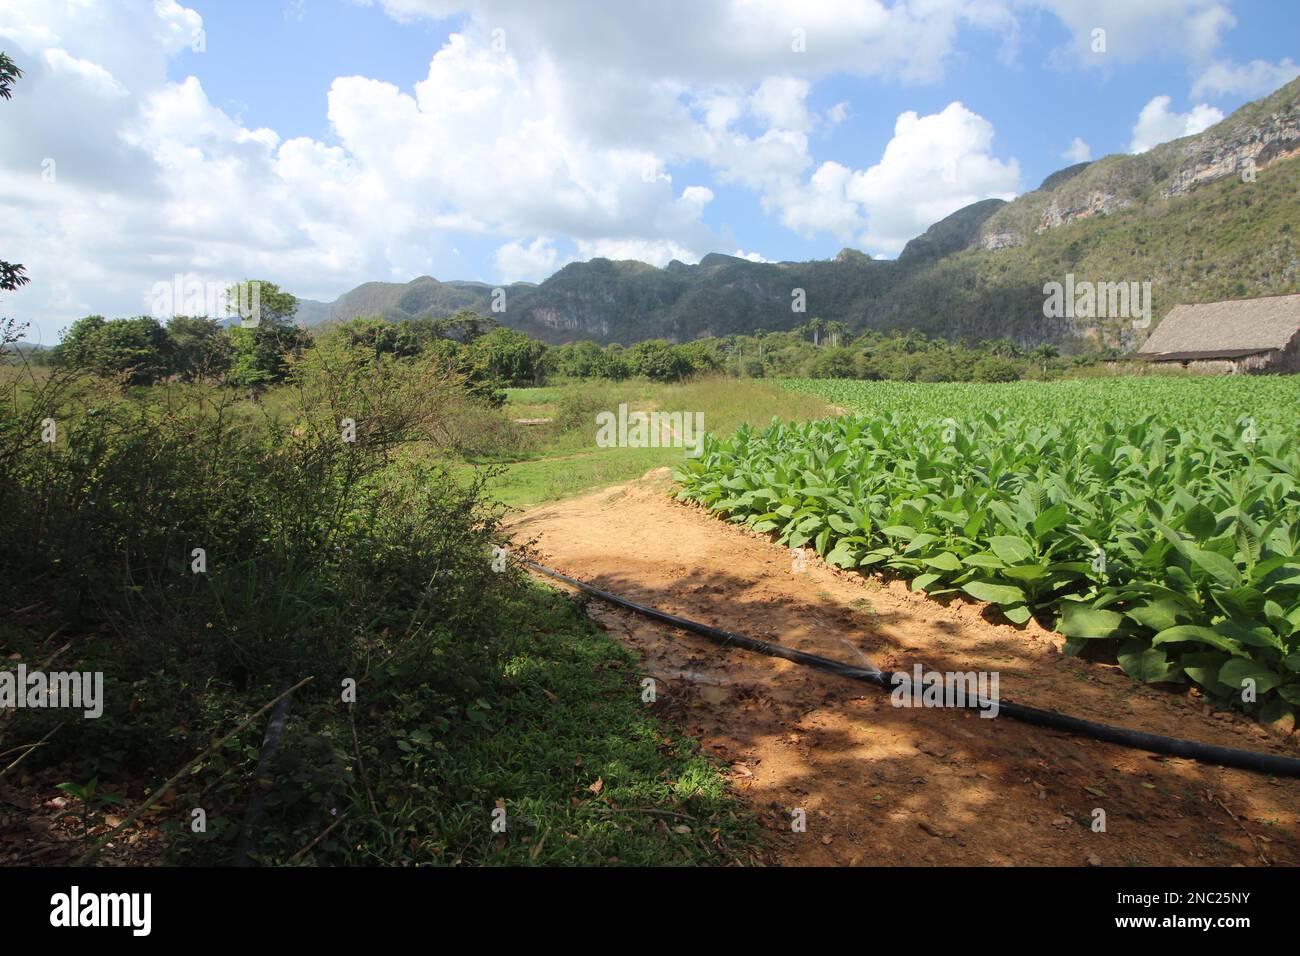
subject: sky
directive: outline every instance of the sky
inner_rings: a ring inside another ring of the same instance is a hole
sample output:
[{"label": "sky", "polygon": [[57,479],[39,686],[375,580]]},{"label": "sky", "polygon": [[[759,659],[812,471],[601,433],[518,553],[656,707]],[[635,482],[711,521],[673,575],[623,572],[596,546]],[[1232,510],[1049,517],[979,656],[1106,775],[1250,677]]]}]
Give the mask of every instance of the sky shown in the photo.
[{"label": "sky", "polygon": [[1015,198],[1064,166],[1193,134],[1299,75],[1300,3],[1288,0],[484,0],[0,0],[0,46],[25,73],[0,107],[0,259],[24,264],[32,283],[0,298],[0,313],[32,324],[28,339],[50,345],[73,319],[92,313],[115,317],[156,312],[159,290],[187,280],[220,286],[246,277],[269,280],[302,297],[329,301],[364,281],[406,281],[420,275],[489,282],[539,281],[569,262],[601,256],[663,264],[719,252],[770,261],[830,258],[846,246],[888,259],[935,221],[981,198]]}]

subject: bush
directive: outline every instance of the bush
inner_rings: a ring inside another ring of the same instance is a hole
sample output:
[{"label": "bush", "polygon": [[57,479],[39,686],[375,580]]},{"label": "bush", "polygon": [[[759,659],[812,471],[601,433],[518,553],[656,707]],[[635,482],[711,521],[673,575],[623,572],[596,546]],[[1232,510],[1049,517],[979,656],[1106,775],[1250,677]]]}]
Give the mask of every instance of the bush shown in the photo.
[{"label": "bush", "polygon": [[[290,385],[259,411],[236,403],[229,394],[197,386],[169,385],[148,398],[130,399],[105,384],[66,378],[14,392],[0,417],[0,571],[10,592],[48,603],[78,643],[78,655],[108,673],[111,711],[81,734],[49,748],[50,760],[73,744],[90,759],[145,766],[178,760],[192,746],[170,728],[203,719],[214,695],[252,692],[266,700],[299,676],[316,675],[316,694],[336,702],[342,678],[373,676],[381,662],[388,692],[424,687],[422,703],[450,726],[463,718],[496,665],[503,635],[497,598],[518,586],[511,575],[493,574],[487,559],[499,515],[481,500],[482,482],[464,486],[416,453],[421,443],[447,441],[446,420],[461,388],[429,362],[359,361],[352,353],[321,350],[292,368]],[[56,445],[39,442],[39,422],[49,416],[60,426]],[[126,713],[131,699],[146,699],[145,720]],[[355,441],[345,440],[339,422],[355,421]],[[203,549],[204,572],[194,573],[195,549]]]},{"label": "bush", "polygon": [[815,378],[854,378],[858,367],[853,352],[847,348],[838,348],[833,347],[821,349],[808,365],[808,376]]},{"label": "bush", "polygon": [[693,372],[692,363],[679,347],[662,340],[648,340],[636,344],[626,351],[628,363],[633,372],[658,382],[673,382],[681,380]]},{"label": "bush", "polygon": [[1018,364],[1011,360],[994,356],[988,356],[979,360],[973,367],[973,378],[979,382],[1006,382],[1015,381],[1020,378],[1020,368]]}]

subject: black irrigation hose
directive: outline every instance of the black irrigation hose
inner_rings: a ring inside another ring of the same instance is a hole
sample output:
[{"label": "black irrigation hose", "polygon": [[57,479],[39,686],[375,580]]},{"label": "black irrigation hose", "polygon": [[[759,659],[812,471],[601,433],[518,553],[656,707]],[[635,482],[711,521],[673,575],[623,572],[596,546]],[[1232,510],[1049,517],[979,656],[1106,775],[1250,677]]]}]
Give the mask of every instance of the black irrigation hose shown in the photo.
[{"label": "black irrigation hose", "polygon": [[[1145,751],[1281,776],[1300,777],[1300,759],[1226,747],[1132,730],[1019,704],[997,701],[998,713],[1038,726],[1062,731]],[[636,603],[568,576],[530,560],[523,560],[523,564],[600,599],[678,628],[698,634],[725,646],[733,645],[867,683],[890,692],[902,681],[910,681],[912,677],[904,672],[886,672],[872,666],[856,666],[774,643],[729,632]],[[983,710],[993,707],[993,702],[976,697],[966,701],[966,707]]]},{"label": "black irrigation hose", "polygon": [[255,773],[254,792],[248,805],[234,859],[234,866],[245,867],[254,865],[253,854],[259,849],[261,840],[261,820],[267,793],[263,782],[269,779],[271,764],[278,750],[281,737],[284,731],[292,699],[292,693],[281,699],[273,711],[269,721]]}]

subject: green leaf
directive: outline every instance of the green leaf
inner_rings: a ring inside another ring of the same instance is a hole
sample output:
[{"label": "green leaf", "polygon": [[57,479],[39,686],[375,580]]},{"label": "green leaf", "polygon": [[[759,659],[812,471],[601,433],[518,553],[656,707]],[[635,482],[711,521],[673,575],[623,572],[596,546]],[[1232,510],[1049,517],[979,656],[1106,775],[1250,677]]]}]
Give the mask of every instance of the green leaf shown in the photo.
[{"label": "green leaf", "polygon": [[1029,560],[1033,555],[1033,550],[1030,544],[1022,539],[1010,536],[995,536],[989,539],[990,547],[997,557],[1007,564],[1018,564]]},{"label": "green leaf", "polygon": [[1131,619],[1155,632],[1166,630],[1177,625],[1179,616],[1186,613],[1181,603],[1175,600],[1165,598],[1131,608],[1126,613]]},{"label": "green leaf", "polygon": [[976,599],[1001,605],[1010,605],[1025,602],[1025,595],[1022,589],[1013,586],[996,584],[978,581],[973,581],[962,585],[962,590]]},{"label": "green leaf", "polygon": [[1069,517],[1069,510],[1064,503],[1058,503],[1039,514],[1034,520],[1032,526],[1035,536],[1041,538],[1048,533],[1067,521]]},{"label": "green leaf", "polygon": [[1241,583],[1241,575],[1235,563],[1228,558],[1218,553],[1188,546],[1187,551],[1188,555],[1195,564],[1210,575],[1217,583],[1226,588],[1237,588]]},{"label": "green leaf", "polygon": [[1221,635],[1210,628],[1196,625],[1179,625],[1162,631],[1152,640],[1153,646],[1169,643],[1192,642],[1205,644],[1227,652],[1235,656],[1246,657],[1245,652],[1237,643]]},{"label": "green leaf", "polygon": [[1213,512],[1202,504],[1198,503],[1185,514],[1181,527],[1198,540],[1204,540],[1213,536],[1217,523]]},{"label": "green leaf", "polygon": [[926,565],[940,571],[955,572],[963,570],[961,562],[953,553],[944,551],[923,561]]},{"label": "green leaf", "polygon": [[1021,606],[1006,607],[1002,608],[1002,612],[1008,619],[1017,624],[1026,624],[1032,616],[1028,606],[1021,605]]},{"label": "green leaf", "polygon": [[1241,694],[1245,681],[1254,680],[1257,698],[1277,686],[1281,681],[1281,677],[1253,661],[1246,659],[1234,658],[1223,665],[1217,677],[1220,682],[1234,689],[1234,693]]},{"label": "green leaf", "polygon": [[1025,564],[1005,568],[1000,572],[1003,576],[1011,579],[1032,582],[1041,580],[1049,576],[1049,571],[1045,566],[1038,564]]},{"label": "green leaf", "polygon": [[1062,605],[1063,614],[1057,628],[1059,632],[1070,638],[1095,639],[1112,637],[1119,634],[1123,618],[1122,614],[1107,610],[1094,608],[1086,604],[1077,602],[1068,602]]},{"label": "green leaf", "polygon": [[1117,654],[1117,658],[1122,668],[1129,676],[1146,683],[1151,683],[1167,681],[1177,675],[1177,668],[1169,662],[1166,652],[1158,648],[1152,648],[1144,640],[1126,641]]}]

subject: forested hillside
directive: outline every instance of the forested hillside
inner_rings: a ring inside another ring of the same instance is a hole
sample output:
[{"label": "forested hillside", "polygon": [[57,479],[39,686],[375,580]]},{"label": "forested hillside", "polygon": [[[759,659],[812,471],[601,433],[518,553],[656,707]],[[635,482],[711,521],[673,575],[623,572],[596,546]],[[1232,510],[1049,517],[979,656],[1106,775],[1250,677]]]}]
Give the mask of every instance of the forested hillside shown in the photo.
[{"label": "forested hillside", "polygon": [[[1296,290],[1300,257],[1292,224],[1300,222],[1300,87],[1298,79],[1265,99],[1247,105],[1204,133],[1166,143],[1140,155],[1116,155],[1062,169],[1011,203],[986,199],[951,214],[908,244],[897,260],[876,260],[848,248],[829,261],[765,263],[713,253],[692,266],[675,260],[665,267],[599,258],[566,265],[539,285],[516,283],[504,288],[503,309],[492,310],[492,287],[481,283],[441,282],[425,275],[408,283],[365,283],[331,304],[304,301],[297,318],[307,324],[375,315],[391,320],[444,317],[469,308],[552,344],[586,339],[623,345],[657,337],[680,343],[701,337],[796,329],[814,315],[858,331],[914,330],[955,340],[1010,339],[1023,348],[1048,343],[1074,349],[1094,345],[1132,348],[1145,333],[1113,324],[1044,319],[1042,287],[1068,273],[1096,282],[1152,282],[1155,321],[1177,303],[1283,293]],[[794,311],[795,290],[803,290],[805,312]]]}]

